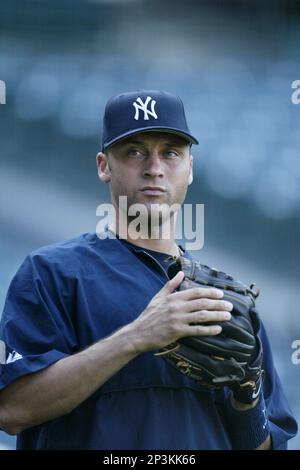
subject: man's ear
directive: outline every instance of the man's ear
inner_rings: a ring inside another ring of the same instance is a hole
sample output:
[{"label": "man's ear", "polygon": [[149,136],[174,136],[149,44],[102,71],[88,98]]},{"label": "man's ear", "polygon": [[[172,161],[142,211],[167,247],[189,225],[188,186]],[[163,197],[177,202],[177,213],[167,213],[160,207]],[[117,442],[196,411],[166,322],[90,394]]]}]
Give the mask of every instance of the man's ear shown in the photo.
[{"label": "man's ear", "polygon": [[194,156],[190,155],[191,160],[190,173],[188,179],[188,185],[190,185],[193,181],[193,157]]},{"label": "man's ear", "polygon": [[104,153],[100,152],[99,152],[96,157],[96,162],[98,170],[98,175],[100,180],[105,183],[109,183],[111,180],[111,175],[109,165],[107,158],[107,157]]}]

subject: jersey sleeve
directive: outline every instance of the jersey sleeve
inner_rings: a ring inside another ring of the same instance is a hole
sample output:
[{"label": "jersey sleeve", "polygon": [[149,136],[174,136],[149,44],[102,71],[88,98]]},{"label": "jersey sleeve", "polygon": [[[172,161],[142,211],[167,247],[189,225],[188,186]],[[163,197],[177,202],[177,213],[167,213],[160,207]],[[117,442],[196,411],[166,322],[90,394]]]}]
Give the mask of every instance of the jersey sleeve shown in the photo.
[{"label": "jersey sleeve", "polygon": [[0,391],[13,381],[27,374],[34,373],[47,367],[59,360],[71,354],[76,348],[76,341],[70,318],[70,296],[65,282],[50,264],[45,259],[41,259],[37,256],[29,255],[22,264],[12,280],[8,290],[1,319],[0,332]]},{"label": "jersey sleeve", "polygon": [[264,357],[263,362],[263,367],[265,374],[263,384],[263,393],[266,406],[272,440],[273,449],[280,450],[287,449],[287,441],[292,438],[297,434],[298,427],[285,395],[282,384],[275,367],[270,343],[263,324],[262,323],[260,335],[262,340]]}]

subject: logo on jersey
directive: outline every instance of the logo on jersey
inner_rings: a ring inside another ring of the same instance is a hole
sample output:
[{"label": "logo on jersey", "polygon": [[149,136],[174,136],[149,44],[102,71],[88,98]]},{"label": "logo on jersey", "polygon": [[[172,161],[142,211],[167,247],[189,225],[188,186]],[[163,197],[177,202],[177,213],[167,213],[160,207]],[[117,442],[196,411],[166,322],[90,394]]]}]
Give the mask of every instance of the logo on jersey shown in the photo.
[{"label": "logo on jersey", "polygon": [[12,351],[12,353],[9,353],[7,360],[6,359],[6,364],[8,364],[16,361],[23,358],[23,356],[16,351]]},{"label": "logo on jersey", "polygon": [[[133,105],[135,109],[135,115],[133,119],[138,120],[140,116],[140,111],[144,113],[143,115],[143,119],[145,120],[149,120],[149,116],[151,116],[155,119],[159,118],[158,117],[156,113],[154,108],[155,108],[156,101],[149,96],[148,95],[144,103],[140,97],[137,98],[135,102],[133,102]],[[149,109],[149,105],[150,107],[152,109]]]},{"label": "logo on jersey", "polygon": [[7,360],[6,357],[6,343],[5,345],[4,341],[0,340],[0,364],[4,365],[7,364],[11,363],[23,358],[23,357],[21,354],[14,350],[8,354]]},{"label": "logo on jersey", "polygon": [[264,429],[265,429],[268,423],[268,420],[266,407],[264,404],[264,407],[262,411],[264,418],[263,430]]},{"label": "logo on jersey", "polygon": [[252,395],[252,399],[254,400],[258,397],[262,387],[262,378],[260,378],[259,383],[258,389],[254,391],[253,391]]}]

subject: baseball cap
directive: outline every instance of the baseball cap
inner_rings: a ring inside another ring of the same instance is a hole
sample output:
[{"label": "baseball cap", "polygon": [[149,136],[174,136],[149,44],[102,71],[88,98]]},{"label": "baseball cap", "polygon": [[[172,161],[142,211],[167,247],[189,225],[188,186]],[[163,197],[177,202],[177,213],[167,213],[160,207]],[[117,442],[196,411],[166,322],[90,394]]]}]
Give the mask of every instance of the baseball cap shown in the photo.
[{"label": "baseball cap", "polygon": [[197,140],[191,133],[187,125],[183,103],[179,97],[165,91],[149,90],[139,90],[141,91],[130,92],[119,94],[114,96],[109,99],[106,105],[103,121],[102,142],[102,150],[104,151],[110,146],[127,137],[138,133],[150,131],[160,131],[175,134],[185,139],[193,144],[199,144]]}]

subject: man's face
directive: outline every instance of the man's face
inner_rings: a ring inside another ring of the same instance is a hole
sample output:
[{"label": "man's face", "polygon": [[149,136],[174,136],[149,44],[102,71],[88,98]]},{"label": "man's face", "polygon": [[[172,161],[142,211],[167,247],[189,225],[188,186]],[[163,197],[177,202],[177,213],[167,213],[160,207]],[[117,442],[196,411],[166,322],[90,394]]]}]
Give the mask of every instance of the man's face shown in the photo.
[{"label": "man's face", "polygon": [[128,208],[131,204],[138,203],[143,204],[150,209],[151,205],[164,203],[170,205],[176,203],[181,205],[184,200],[187,192],[188,180],[192,167],[192,159],[188,142],[180,137],[172,134],[160,132],[145,132],[127,138],[111,147],[107,153],[107,167],[110,177],[112,199],[115,205],[118,206],[119,196],[127,196]]}]

